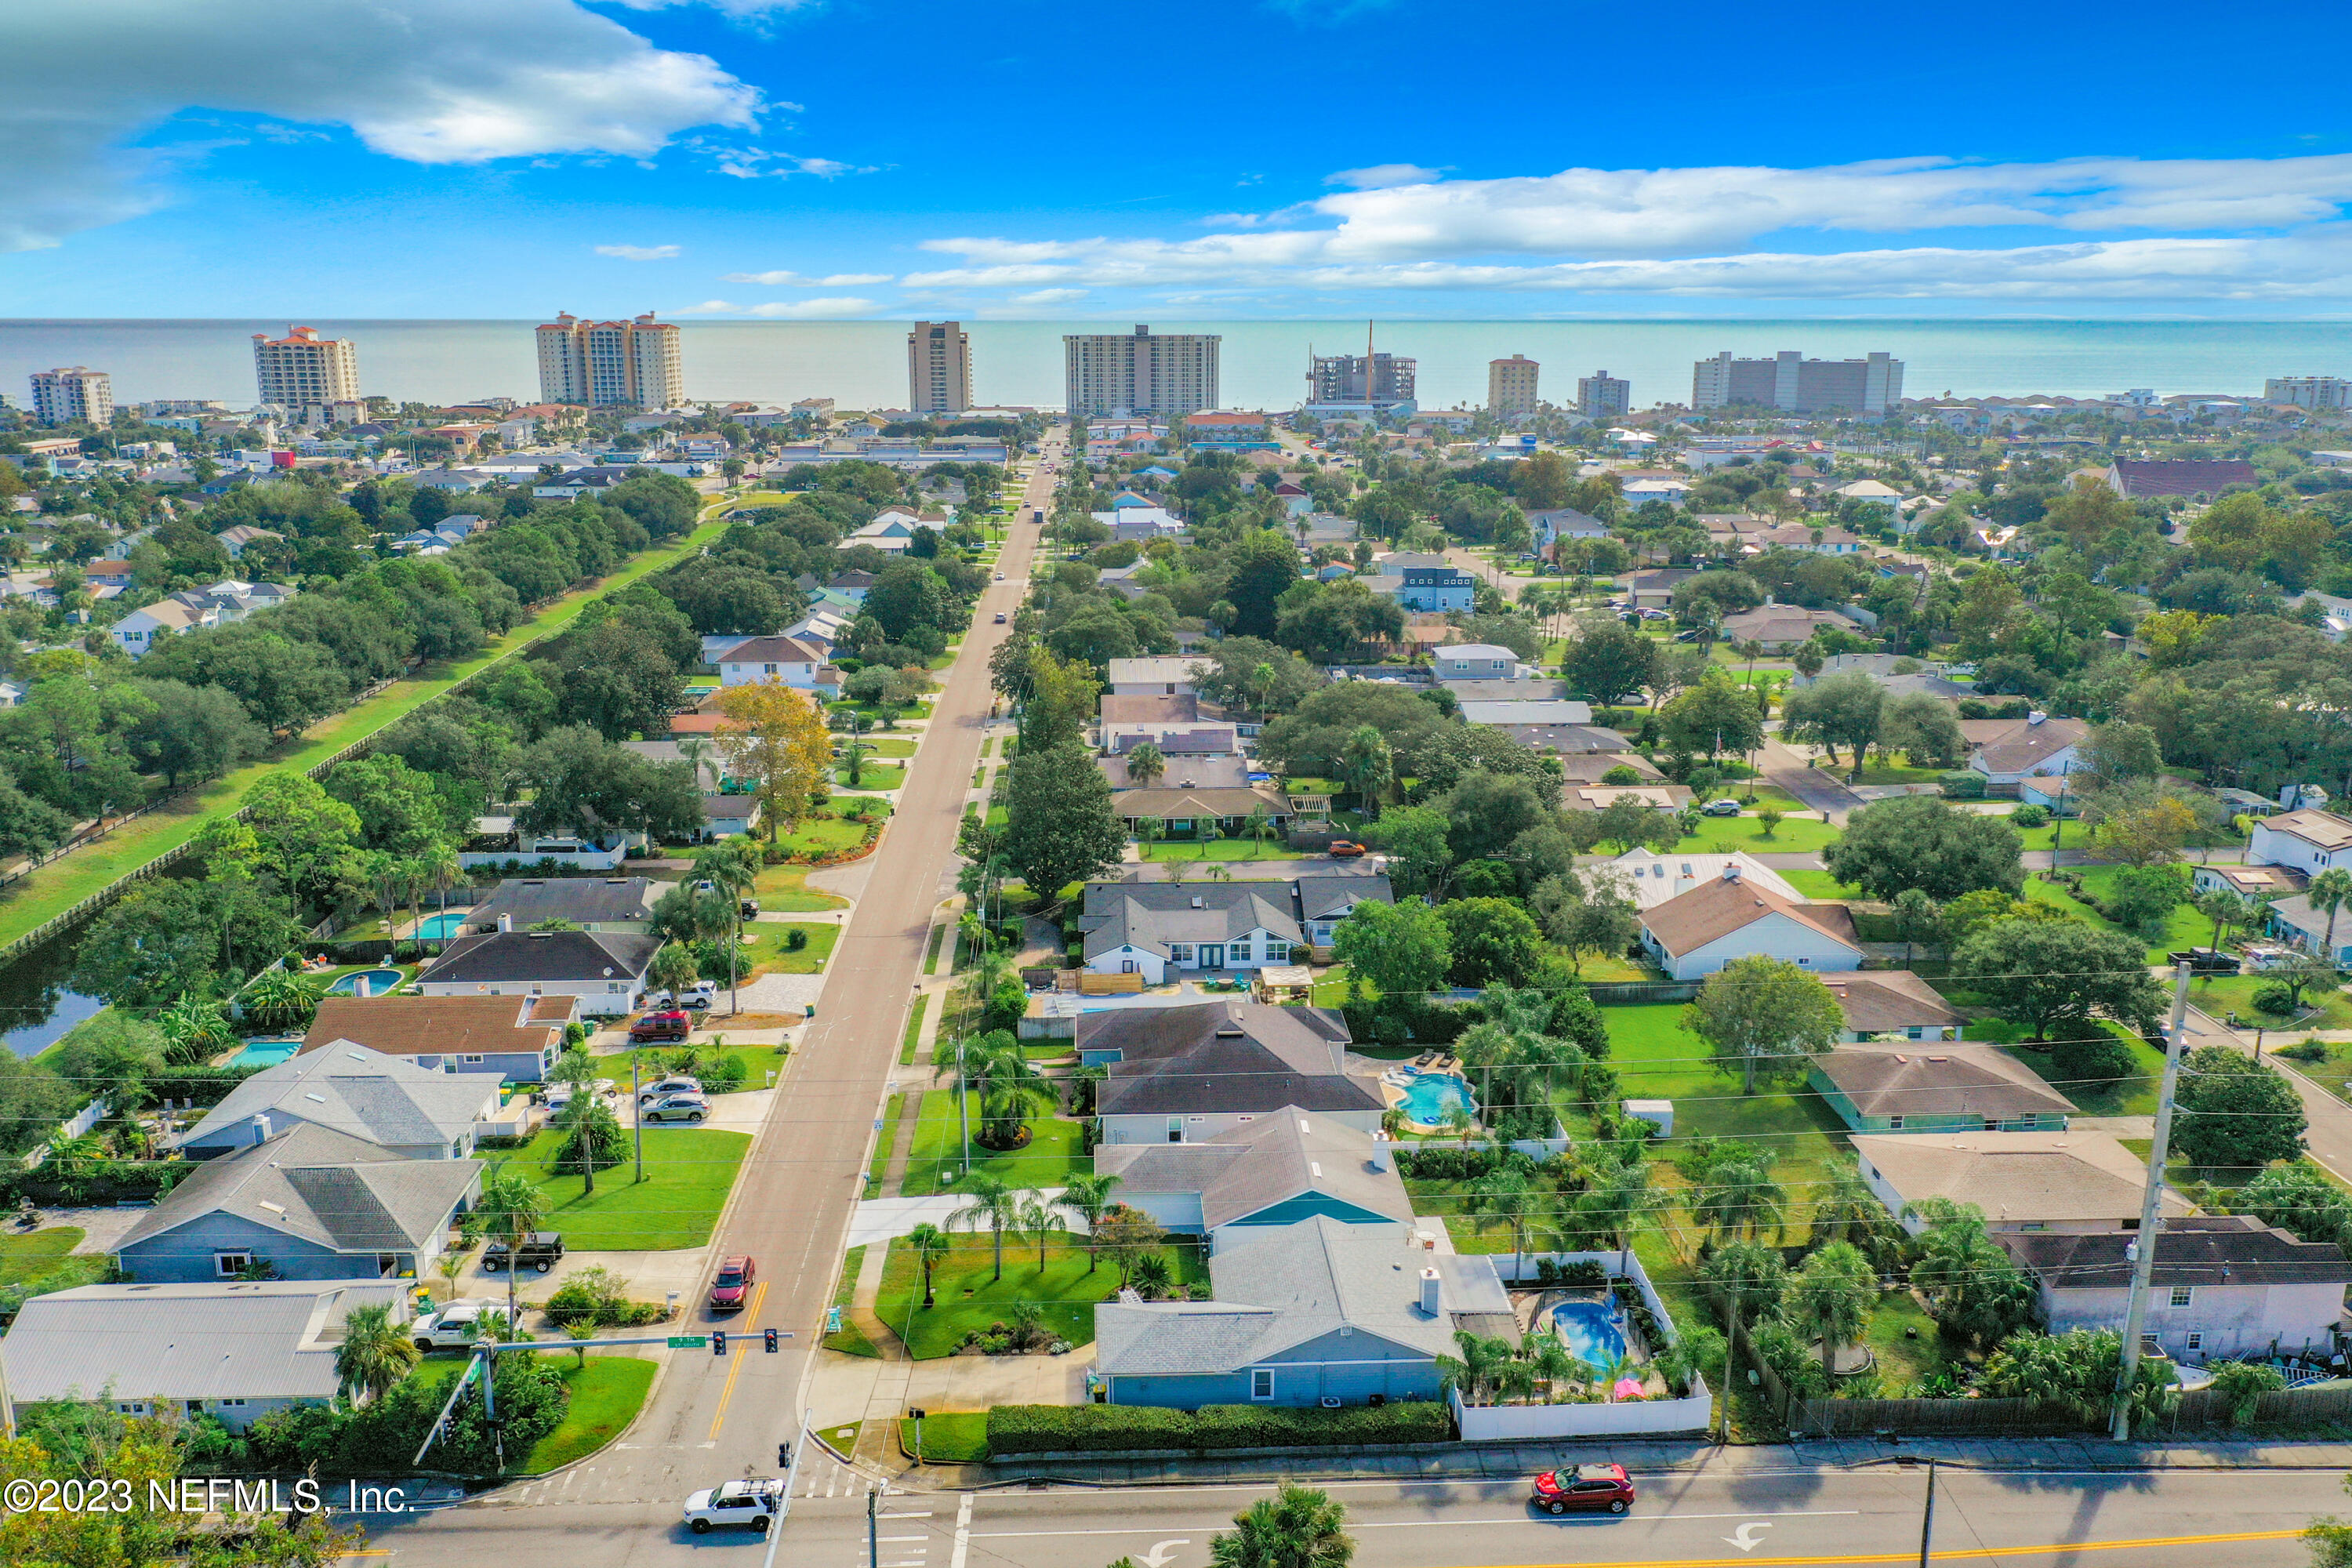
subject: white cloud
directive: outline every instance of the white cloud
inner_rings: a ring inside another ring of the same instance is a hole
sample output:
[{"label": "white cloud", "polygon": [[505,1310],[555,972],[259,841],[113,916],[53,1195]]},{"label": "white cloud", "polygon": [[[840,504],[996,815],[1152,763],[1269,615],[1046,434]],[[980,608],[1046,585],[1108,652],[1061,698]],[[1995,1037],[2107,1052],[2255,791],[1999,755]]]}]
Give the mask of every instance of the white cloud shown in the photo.
[{"label": "white cloud", "polygon": [[1067,303],[1086,297],[1090,290],[1081,288],[1057,288],[1035,290],[1014,295],[1010,298],[1010,303],[1024,306],[1041,306]]},{"label": "white cloud", "polygon": [[593,247],[594,254],[633,261],[666,260],[677,258],[681,252],[681,247],[675,244],[644,247],[623,245],[601,245]]},{"label": "white cloud", "polygon": [[1443,171],[1408,163],[1389,163],[1337,172],[1326,177],[1323,184],[1361,190],[1378,189],[1432,182],[1443,178]]},{"label": "white cloud", "polygon": [[718,315],[742,315],[787,320],[823,320],[861,316],[878,309],[875,300],[853,297],[826,297],[796,301],[778,301],[742,305],[715,299],[671,311],[675,314]]},{"label": "white cloud", "polygon": [[323,0],[298,6],[289,0],[76,0],[70,5],[12,6],[0,60],[0,250],[51,247],[68,234],[148,211],[163,198],[138,182],[167,166],[167,156],[125,145],[178,111],[201,107],[307,126],[348,126],[372,151],[415,163],[453,164],[550,153],[648,157],[688,128],[706,124],[756,130],[760,94],[702,55],[656,48],[616,23],[567,0]]},{"label": "white cloud", "polygon": [[782,269],[755,273],[731,273],[723,275],[723,281],[775,286],[814,287],[862,287],[892,282],[894,275],[884,273],[844,273],[817,277],[807,277],[788,269]]},{"label": "white cloud", "polygon": [[[2313,298],[2352,294],[2351,154],[2294,158],[2147,162],[2111,158],[1983,166],[1921,157],[1811,169],[1574,170],[1542,177],[1451,182],[1405,164],[1331,176],[1351,188],[1290,209],[1206,220],[1244,231],[1181,239],[956,237],[924,242],[961,265],[907,275],[907,288],[992,289],[1212,287],[1541,290],[1770,298]],[[1812,247],[1804,241],[1862,233],[1914,236],[1932,242],[1856,250]],[[2050,240],[2021,245],[2017,230],[2041,230]]]},{"label": "white cloud", "polygon": [[764,16],[776,12],[789,12],[816,6],[822,0],[615,0],[616,4],[632,10],[651,11],[702,3],[725,16],[738,19]]},{"label": "white cloud", "polygon": [[828,180],[845,174],[875,173],[875,167],[855,165],[836,160],[784,153],[756,147],[716,147],[711,149],[719,173],[743,179],[769,177],[789,178],[799,174]]}]

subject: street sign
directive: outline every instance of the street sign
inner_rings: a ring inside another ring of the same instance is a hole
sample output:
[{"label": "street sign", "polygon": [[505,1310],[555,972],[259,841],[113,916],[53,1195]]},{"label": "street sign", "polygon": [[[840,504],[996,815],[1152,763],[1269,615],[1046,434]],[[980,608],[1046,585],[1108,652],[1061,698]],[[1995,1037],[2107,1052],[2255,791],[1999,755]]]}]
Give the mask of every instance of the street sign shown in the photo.
[{"label": "street sign", "polygon": [[696,1349],[704,1348],[708,1342],[707,1337],[702,1335],[673,1335],[667,1338],[667,1347],[676,1349]]}]

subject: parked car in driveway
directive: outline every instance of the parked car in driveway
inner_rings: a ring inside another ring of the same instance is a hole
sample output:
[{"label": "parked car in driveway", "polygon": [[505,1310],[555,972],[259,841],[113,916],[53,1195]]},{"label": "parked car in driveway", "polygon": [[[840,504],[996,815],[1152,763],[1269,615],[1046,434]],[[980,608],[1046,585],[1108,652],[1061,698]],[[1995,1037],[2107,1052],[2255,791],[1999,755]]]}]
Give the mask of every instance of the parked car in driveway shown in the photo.
[{"label": "parked car in driveway", "polygon": [[676,1121],[698,1125],[709,1116],[710,1109],[709,1100],[698,1094],[672,1094],[641,1108],[638,1120],[647,1124]]},{"label": "parked car in driveway", "polygon": [[725,1311],[740,1310],[748,1304],[751,1287],[758,1272],[754,1259],[748,1256],[733,1256],[724,1259],[713,1279],[709,1295],[709,1304],[712,1310]]},{"label": "parked car in driveway", "polygon": [[1327,851],[1329,857],[1335,858],[1360,858],[1367,852],[1362,844],[1344,839],[1336,839],[1329,845]]},{"label": "parked car in driveway", "polygon": [[1722,797],[1707,802],[1701,809],[1701,815],[1710,817],[1726,817],[1738,816],[1740,809],[1739,802],[1732,797]]},{"label": "parked car in driveway", "polygon": [[437,1311],[409,1325],[412,1341],[419,1350],[467,1347],[474,1343],[478,1328],[486,1319],[493,1323],[504,1321],[504,1306],[495,1302],[473,1299],[456,1299]]},{"label": "parked car in driveway", "polygon": [[2195,947],[2191,949],[2169,952],[2168,958],[2175,963],[2187,960],[2195,973],[2237,974],[2240,971],[2240,962],[2236,954],[2209,947]]},{"label": "parked car in driveway", "polygon": [[530,1268],[541,1273],[548,1272],[564,1255],[566,1247],[560,1232],[533,1232],[517,1247],[504,1238],[493,1238],[485,1247],[480,1266],[485,1272],[497,1272],[511,1264],[517,1268]]},{"label": "parked car in driveway", "polygon": [[1625,1513],[1636,1498],[1636,1490],[1622,1464],[1580,1464],[1538,1474],[1533,1479],[1529,1502],[1556,1517],[1571,1511],[1603,1510],[1615,1514]]},{"label": "parked car in driveway", "polygon": [[643,1086],[638,1092],[639,1105],[645,1105],[670,1096],[681,1094],[701,1096],[704,1089],[698,1079],[689,1075],[675,1074],[665,1078],[657,1082]]},{"label": "parked car in driveway", "polygon": [[674,1010],[647,1013],[630,1027],[629,1037],[632,1042],[684,1041],[688,1037],[691,1027],[690,1018],[685,1011]]}]

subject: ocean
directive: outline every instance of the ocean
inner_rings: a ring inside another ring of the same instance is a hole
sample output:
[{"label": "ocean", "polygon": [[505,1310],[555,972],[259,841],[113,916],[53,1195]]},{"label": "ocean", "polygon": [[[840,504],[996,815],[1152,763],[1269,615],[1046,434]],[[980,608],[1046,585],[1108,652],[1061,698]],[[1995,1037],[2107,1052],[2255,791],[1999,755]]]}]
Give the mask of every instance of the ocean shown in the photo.
[{"label": "ocean", "polygon": [[[1520,352],[1542,363],[1541,395],[1555,403],[1573,400],[1576,378],[1602,368],[1630,380],[1636,407],[1688,399],[1692,362],[1728,349],[1748,357],[1792,349],[1828,359],[1886,351],[1906,362],[1906,395],[2096,396],[2140,386],[2168,393],[2260,394],[2266,376],[2352,372],[2352,322],[1875,320],[1409,321],[1371,325],[1377,347],[1419,358],[1419,403],[1429,409],[1480,405],[1486,398],[1486,362]],[[282,334],[288,320],[262,321],[0,321],[0,389],[24,402],[29,372],[76,363],[110,372],[119,404],[164,397],[219,398],[238,406],[254,399],[249,337]],[[846,408],[898,406],[906,400],[904,321],[760,322],[682,322],[688,393],[698,400],[778,402],[824,395]],[[371,395],[443,405],[491,395],[537,397],[532,321],[302,319],[323,333],[355,340],[364,389]],[[1368,332],[1363,321],[1197,322],[1160,319],[1157,331],[1221,332],[1221,404],[1231,407],[1286,409],[1301,402],[1308,353],[1358,352]],[[1126,322],[971,321],[974,395],[985,405],[1059,405],[1063,397],[1062,334],[1125,331]]]}]

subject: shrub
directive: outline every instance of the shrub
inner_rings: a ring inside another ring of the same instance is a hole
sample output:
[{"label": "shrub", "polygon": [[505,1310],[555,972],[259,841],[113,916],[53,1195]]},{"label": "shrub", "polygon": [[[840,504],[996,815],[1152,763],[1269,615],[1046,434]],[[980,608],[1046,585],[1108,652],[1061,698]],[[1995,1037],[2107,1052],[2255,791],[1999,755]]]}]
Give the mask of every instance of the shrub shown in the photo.
[{"label": "shrub", "polygon": [[787,931],[784,946],[787,952],[800,952],[807,947],[809,940],[806,929],[795,926]]},{"label": "shrub", "polygon": [[1255,1405],[1210,1405],[1196,1414],[1158,1407],[1099,1405],[1070,1406],[999,1405],[988,1412],[989,1449],[998,1457],[1026,1453],[1179,1449],[1212,1451],[1262,1447],[1378,1447],[1452,1439],[1451,1416],[1444,1405],[1431,1402],[1403,1402],[1379,1407],[1357,1406],[1330,1410]]},{"label": "shrub", "polygon": [[2270,981],[2258,987],[2252,994],[2252,1004],[2255,1009],[2271,1016],[2284,1017],[2290,1016],[2297,1010],[2293,991],[2283,982]]},{"label": "shrub", "polygon": [[1596,1259],[1579,1259],[1559,1268],[1559,1283],[1573,1289],[1602,1289],[1608,1286],[1610,1278],[1606,1267]]},{"label": "shrub", "polygon": [[2012,826],[2022,830],[2035,829],[2047,825],[2051,816],[2050,809],[2036,803],[2021,805],[2011,815],[2010,819]]},{"label": "shrub", "polygon": [[1941,793],[1946,799],[1983,799],[1986,793],[1986,781],[1983,775],[1969,770],[1944,773],[1940,780]]}]

